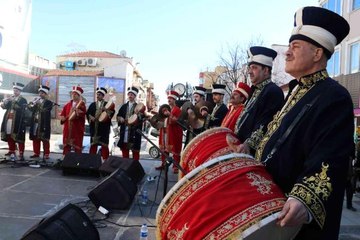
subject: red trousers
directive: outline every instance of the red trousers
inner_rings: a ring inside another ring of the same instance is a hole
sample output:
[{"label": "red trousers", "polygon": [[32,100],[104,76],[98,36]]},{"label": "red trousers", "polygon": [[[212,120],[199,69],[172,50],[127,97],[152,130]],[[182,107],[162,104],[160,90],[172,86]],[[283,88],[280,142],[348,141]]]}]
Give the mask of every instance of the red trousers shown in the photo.
[{"label": "red trousers", "polygon": [[[108,159],[109,157],[109,150],[108,145],[100,145],[101,147],[101,156],[104,161]],[[94,144],[92,145],[91,146],[89,152],[91,154],[97,154],[97,151],[98,145]]]},{"label": "red trousers", "polygon": [[[120,149],[121,149],[123,158],[129,158],[129,149],[127,147],[127,143],[123,143]],[[139,150],[132,150],[133,159],[138,161],[140,158]]]},{"label": "red trousers", "polygon": [[7,140],[9,151],[10,153],[14,153],[15,155],[16,149],[16,143],[18,144],[19,154],[21,156],[23,156],[25,147],[24,143],[15,142],[10,136],[11,135],[7,135]]},{"label": "red trousers", "polygon": [[33,151],[35,155],[40,155],[40,151],[41,141],[43,144],[44,156],[47,157],[49,157],[50,151],[50,146],[49,141],[45,140],[42,140],[37,138],[33,140]]}]

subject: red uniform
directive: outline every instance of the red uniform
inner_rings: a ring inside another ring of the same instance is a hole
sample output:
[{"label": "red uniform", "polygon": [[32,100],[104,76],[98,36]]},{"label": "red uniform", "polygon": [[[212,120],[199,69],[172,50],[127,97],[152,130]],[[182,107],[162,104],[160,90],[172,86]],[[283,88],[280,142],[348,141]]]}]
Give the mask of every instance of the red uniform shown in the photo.
[{"label": "red uniform", "polygon": [[234,107],[235,106],[231,106],[229,111],[227,113],[225,117],[222,122],[221,127],[226,127],[233,131],[234,133],[236,122],[240,114],[243,110],[244,109],[244,105],[243,104],[239,104],[241,105]]},{"label": "red uniform", "polygon": [[[63,109],[60,115],[66,117],[65,121],[60,123],[64,124],[63,135],[63,143],[64,147],[63,151],[63,155],[66,155],[73,147],[75,152],[80,153],[82,152],[82,145],[85,127],[85,123],[86,107],[84,102],[80,100],[80,103],[76,103],[72,100],[66,104]],[[80,110],[78,114],[75,114],[75,117],[71,120],[68,119],[75,108],[77,108]]]},{"label": "red uniform", "polygon": [[[165,120],[165,127],[160,129],[160,133],[159,140],[160,144],[160,149],[168,153],[172,154],[175,161],[179,163],[180,161],[180,155],[182,147],[182,142],[183,132],[181,126],[176,122],[179,117],[180,117],[181,111],[179,107],[175,106],[173,107],[172,107],[170,116]],[[163,155],[162,159],[164,163],[165,158]],[[175,165],[173,168],[176,169]]]}]

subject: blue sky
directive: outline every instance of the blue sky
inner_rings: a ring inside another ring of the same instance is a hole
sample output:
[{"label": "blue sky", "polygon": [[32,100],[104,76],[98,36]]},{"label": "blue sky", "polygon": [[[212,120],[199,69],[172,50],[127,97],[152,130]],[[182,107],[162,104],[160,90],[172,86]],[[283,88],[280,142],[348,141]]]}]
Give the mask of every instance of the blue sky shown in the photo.
[{"label": "blue sky", "polygon": [[128,57],[133,57],[135,62],[140,62],[138,66],[144,78],[154,82],[156,94],[164,95],[166,86],[172,82],[190,82],[193,86],[198,84],[198,73],[207,69],[211,70],[218,65],[221,49],[237,44],[244,45],[252,39],[259,37],[264,41],[264,45],[269,47],[273,44],[287,44],[293,24],[293,15],[298,8],[311,5],[318,6],[318,0],[274,0],[270,1],[260,0],[245,1],[239,0],[115,0],[64,0],[60,1],[38,0],[33,0],[32,19],[32,29],[30,41],[30,51],[44,57],[55,61],[55,57],[68,52],[92,50],[118,53],[122,50],[126,51]]}]

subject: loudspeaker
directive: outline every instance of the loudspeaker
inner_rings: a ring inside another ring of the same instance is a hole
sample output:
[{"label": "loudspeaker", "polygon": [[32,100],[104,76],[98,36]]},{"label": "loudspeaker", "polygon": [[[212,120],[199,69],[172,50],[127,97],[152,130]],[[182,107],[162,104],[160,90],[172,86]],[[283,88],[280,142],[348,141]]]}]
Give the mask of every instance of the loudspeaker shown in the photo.
[{"label": "loudspeaker", "polygon": [[80,240],[84,239],[89,240],[98,240],[100,239],[98,230],[96,228],[85,213],[78,207],[72,204],[68,204],[52,216],[45,218],[38,223],[30,229],[22,236],[21,240]]},{"label": "loudspeaker", "polygon": [[123,169],[127,174],[133,181],[136,185],[137,184],[141,181],[145,174],[144,170],[140,162],[132,159],[111,156],[100,166],[99,171],[102,176],[106,176],[110,174],[119,168]]},{"label": "loudspeaker", "polygon": [[131,204],[137,191],[137,186],[135,182],[128,176],[125,170],[119,168],[110,175],[102,180],[99,184],[95,186],[93,190],[89,192],[88,196],[92,202],[97,208],[101,206],[107,209],[115,209],[120,210],[127,209]]},{"label": "loudspeaker", "polygon": [[99,168],[102,164],[100,155],[96,154],[81,153],[69,152],[70,153],[66,154],[62,163],[62,167],[63,173],[64,175],[73,174],[89,175],[97,177],[99,177]]}]

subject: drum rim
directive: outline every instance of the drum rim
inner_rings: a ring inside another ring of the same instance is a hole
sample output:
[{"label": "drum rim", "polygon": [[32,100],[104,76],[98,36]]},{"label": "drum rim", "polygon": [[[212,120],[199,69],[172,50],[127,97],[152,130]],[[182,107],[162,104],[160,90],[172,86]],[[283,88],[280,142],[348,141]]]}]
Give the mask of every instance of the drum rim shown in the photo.
[{"label": "drum rim", "polygon": [[[137,114],[132,114],[128,119],[128,124],[130,124],[130,125],[135,123],[138,118]],[[130,123],[129,120],[129,119],[133,119],[131,118],[135,117],[135,120],[134,121]]]},{"label": "drum rim", "polygon": [[[257,223],[250,226],[243,231],[241,232],[241,236],[239,236],[239,239],[245,239],[250,236],[256,231],[267,225],[272,223],[275,221],[277,221],[277,218],[281,211],[278,211],[267,216],[262,219]],[[281,227],[281,230],[286,231],[290,231],[294,233],[293,237],[295,237],[300,230],[302,226],[301,224],[300,226],[288,227]]]},{"label": "drum rim", "polygon": [[191,140],[188,144],[183,151],[180,161],[180,165],[181,164],[184,162],[184,158],[190,153],[191,149],[191,148],[196,147],[199,143],[200,145],[202,139],[206,136],[208,135],[217,133],[222,134],[232,133],[234,134],[229,128],[223,127],[216,127],[207,130],[201,133]]}]

